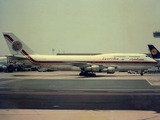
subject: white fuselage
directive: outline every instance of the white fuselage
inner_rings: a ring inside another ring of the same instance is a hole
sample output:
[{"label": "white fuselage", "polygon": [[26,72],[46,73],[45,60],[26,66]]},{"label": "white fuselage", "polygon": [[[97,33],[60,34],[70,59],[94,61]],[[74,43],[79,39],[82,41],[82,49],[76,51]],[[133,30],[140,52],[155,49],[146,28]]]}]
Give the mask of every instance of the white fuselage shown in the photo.
[{"label": "white fuselage", "polygon": [[[103,68],[106,67],[110,67],[112,66],[117,67],[117,70],[144,70],[154,66],[158,63],[153,59],[149,57],[144,54],[137,54],[127,53],[129,54],[123,53],[119,53],[105,54],[97,55],[83,56],[77,55],[79,56],[71,55],[73,56],[67,55],[69,56],[48,55],[28,55],[28,54],[24,52],[23,55],[25,55],[28,60],[23,60],[18,62],[22,62],[26,64],[31,64],[29,63],[36,65],[47,68],[57,70],[71,70],[76,67],[72,64],[77,63],[78,63],[94,65],[98,65]],[[82,67],[77,67],[77,69],[80,68]]]}]

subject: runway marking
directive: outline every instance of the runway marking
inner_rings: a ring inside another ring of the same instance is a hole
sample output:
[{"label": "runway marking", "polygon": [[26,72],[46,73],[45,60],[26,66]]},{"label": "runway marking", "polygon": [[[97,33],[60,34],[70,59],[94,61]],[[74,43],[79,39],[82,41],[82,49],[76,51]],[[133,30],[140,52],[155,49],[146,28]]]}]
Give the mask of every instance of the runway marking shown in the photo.
[{"label": "runway marking", "polygon": [[153,86],[153,85],[146,77],[142,76],[149,84]]}]

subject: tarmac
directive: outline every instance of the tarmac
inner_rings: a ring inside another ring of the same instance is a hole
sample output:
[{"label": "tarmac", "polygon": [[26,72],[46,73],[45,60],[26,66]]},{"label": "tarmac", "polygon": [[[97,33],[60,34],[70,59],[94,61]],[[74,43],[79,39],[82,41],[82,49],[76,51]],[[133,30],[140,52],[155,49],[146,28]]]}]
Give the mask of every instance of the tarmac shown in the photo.
[{"label": "tarmac", "polygon": [[66,71],[44,72],[39,72],[35,71],[33,72],[22,72],[4,73],[0,73],[0,119],[9,120],[21,120],[30,119],[39,120],[48,119],[46,120],[54,119],[59,120],[68,119],[81,120],[79,119],[108,120],[112,120],[117,119],[128,120],[128,117],[130,120],[141,119],[145,119],[160,120],[160,113],[160,74],[144,74],[144,76],[140,76],[139,74],[129,74],[125,72],[116,72],[115,74],[97,73],[97,77],[86,77],[78,76],[79,72],[77,71]]}]

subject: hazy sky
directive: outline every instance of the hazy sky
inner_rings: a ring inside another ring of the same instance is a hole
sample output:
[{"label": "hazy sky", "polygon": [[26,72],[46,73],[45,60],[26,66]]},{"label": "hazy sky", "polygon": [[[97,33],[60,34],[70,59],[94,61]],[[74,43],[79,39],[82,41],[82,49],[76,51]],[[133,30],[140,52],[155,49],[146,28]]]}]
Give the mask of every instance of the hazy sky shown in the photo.
[{"label": "hazy sky", "polygon": [[52,48],[54,48],[56,54],[59,50],[60,52],[85,53],[99,53],[122,52],[133,52],[144,53],[148,52],[147,43],[153,44],[160,49],[160,38],[153,38],[153,32],[159,30],[160,30],[160,0],[0,0],[0,55],[8,54],[10,53],[7,46],[2,34],[3,31],[9,31],[14,33],[18,37],[22,40],[34,51],[39,54],[52,54]]}]

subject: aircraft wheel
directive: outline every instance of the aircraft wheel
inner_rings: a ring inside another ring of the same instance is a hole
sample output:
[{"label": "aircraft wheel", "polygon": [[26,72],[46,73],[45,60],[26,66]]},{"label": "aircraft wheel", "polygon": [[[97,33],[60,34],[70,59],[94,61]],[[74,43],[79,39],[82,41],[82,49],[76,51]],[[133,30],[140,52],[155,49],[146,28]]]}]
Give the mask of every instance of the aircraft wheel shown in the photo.
[{"label": "aircraft wheel", "polygon": [[95,77],[97,75],[94,73],[92,73],[91,76]]},{"label": "aircraft wheel", "polygon": [[78,76],[86,76],[87,74],[88,73],[82,72],[78,74],[80,75]]},{"label": "aircraft wheel", "polygon": [[79,76],[83,76],[82,73],[83,75],[82,71],[80,74],[79,72]]},{"label": "aircraft wheel", "polygon": [[143,76],[143,72],[141,72],[140,75]]},{"label": "aircraft wheel", "polygon": [[95,73],[89,73],[87,74],[86,75],[86,76],[93,77],[97,76],[96,75]]}]

